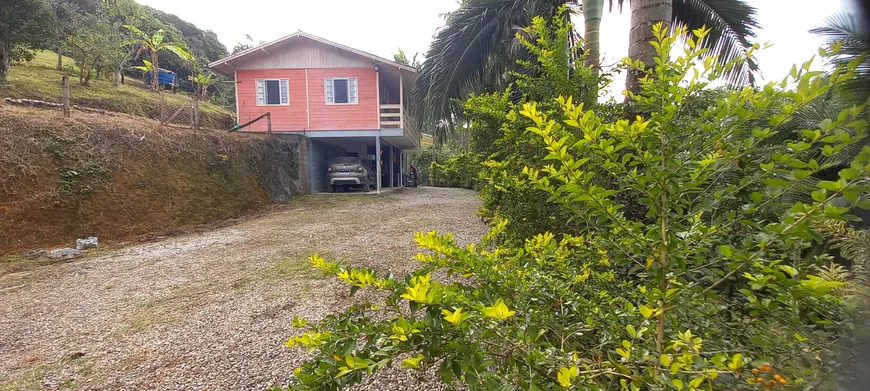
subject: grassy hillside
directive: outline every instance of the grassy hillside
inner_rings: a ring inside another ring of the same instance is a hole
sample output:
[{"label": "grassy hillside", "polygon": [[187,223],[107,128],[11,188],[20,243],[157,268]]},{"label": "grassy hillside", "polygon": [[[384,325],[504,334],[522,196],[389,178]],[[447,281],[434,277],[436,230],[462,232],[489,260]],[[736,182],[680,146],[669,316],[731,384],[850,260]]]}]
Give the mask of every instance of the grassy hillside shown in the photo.
[{"label": "grassy hillside", "polygon": [[[33,62],[15,64],[11,67],[6,86],[0,89],[2,97],[36,99],[53,102],[60,102],[62,93],[61,79],[64,74],[70,76],[70,92],[72,104],[152,118],[158,118],[159,108],[159,95],[151,91],[142,81],[127,77],[127,85],[112,86],[112,81],[104,79],[92,80],[88,86],[79,85],[73,59],[64,57],[64,71],[56,70],[57,54],[49,51],[38,52]],[[232,111],[203,101],[200,105],[203,125],[215,128],[229,128],[235,121]],[[189,97],[181,93],[173,94],[166,92],[164,98],[168,102],[178,105],[189,104]]]},{"label": "grassy hillside", "polygon": [[69,245],[78,237],[99,236],[101,243],[133,239],[142,234],[172,231],[180,227],[223,220],[266,207],[273,202],[286,202],[289,197],[300,192],[298,142],[271,137],[205,130],[197,133],[176,127],[161,127],[156,121],[123,116],[77,113],[71,118],[64,118],[59,110],[14,107],[0,104],[0,191],[0,255],[19,250]]}]

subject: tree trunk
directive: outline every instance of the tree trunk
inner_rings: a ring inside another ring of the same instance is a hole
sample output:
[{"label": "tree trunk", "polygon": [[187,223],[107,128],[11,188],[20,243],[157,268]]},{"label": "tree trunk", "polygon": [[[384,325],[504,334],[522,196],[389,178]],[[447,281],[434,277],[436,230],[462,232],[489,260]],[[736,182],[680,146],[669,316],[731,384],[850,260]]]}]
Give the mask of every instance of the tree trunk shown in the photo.
[{"label": "tree trunk", "polygon": [[432,170],[432,163],[437,163],[437,151],[435,147],[435,135],[433,132],[433,140],[431,148],[432,153],[430,165],[428,169],[429,173],[428,177],[429,185],[434,187],[436,186],[435,179],[435,174]]},{"label": "tree trunk", "polygon": [[[649,42],[655,40],[652,29],[654,24],[661,22],[665,26],[670,27],[670,22],[672,15],[672,0],[634,0],[630,1],[631,9],[631,17],[630,40],[628,55],[632,60],[640,60],[648,67],[655,67],[654,59],[657,54],[655,49]],[[639,79],[644,76],[644,71],[630,67],[626,81],[626,90],[636,93],[640,92],[640,86]]]},{"label": "tree trunk", "polygon": [[85,75],[86,69],[88,69],[87,62],[87,57],[83,50],[79,68],[79,80],[80,84],[86,84]]},{"label": "tree trunk", "polygon": [[593,66],[593,74],[598,75],[600,68],[600,25],[603,12],[604,0],[583,0],[584,30],[584,50],[586,55],[585,66]]},{"label": "tree trunk", "polygon": [[5,45],[0,42],[0,85],[5,85],[10,65],[11,65],[11,59],[7,52]]},{"label": "tree trunk", "polygon": [[156,50],[152,50],[151,54],[152,60],[152,86],[155,91],[159,91],[159,84],[158,80],[159,74],[158,69],[158,55]]},{"label": "tree trunk", "polygon": [[63,60],[62,47],[59,43],[56,47],[57,57],[57,65],[56,69],[58,70],[62,70],[63,68]]},{"label": "tree trunk", "polygon": [[116,69],[113,76],[113,87],[118,87],[119,85],[120,80],[121,76],[120,69]]},{"label": "tree trunk", "polygon": [[89,83],[92,77],[92,70],[89,70],[85,73],[84,78],[83,85],[89,85]]}]

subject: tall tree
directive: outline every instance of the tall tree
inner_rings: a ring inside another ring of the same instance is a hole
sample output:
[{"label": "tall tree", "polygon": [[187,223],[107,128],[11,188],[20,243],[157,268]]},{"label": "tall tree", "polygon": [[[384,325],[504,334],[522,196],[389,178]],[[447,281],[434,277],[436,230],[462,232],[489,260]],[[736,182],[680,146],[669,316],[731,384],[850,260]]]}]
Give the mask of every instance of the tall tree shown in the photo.
[{"label": "tall tree", "polygon": [[55,40],[56,38],[55,50],[57,54],[57,70],[61,70],[63,65],[64,44],[78,33],[77,29],[81,27],[78,22],[86,15],[94,14],[101,10],[106,5],[103,0],[47,0],[55,16],[56,23],[56,29]]},{"label": "tall tree", "polygon": [[119,30],[117,26],[110,24],[106,14],[101,11],[89,14],[81,13],[74,14],[70,24],[75,32],[67,37],[65,44],[68,53],[74,58],[79,69],[79,80],[81,84],[88,84],[92,77],[92,72],[108,66],[114,71],[116,67],[116,60],[125,56],[125,50],[122,46],[126,38]]},{"label": "tall tree", "polygon": [[[752,45],[751,39],[755,37],[754,30],[759,27],[755,17],[755,8],[747,4],[745,0],[631,0],[631,25],[629,55],[633,60],[641,59],[647,67],[654,66],[655,49],[649,42],[653,40],[652,25],[659,22],[692,30],[705,26],[711,30],[709,35],[701,43],[702,47],[709,49],[709,55],[718,56],[720,65],[743,56],[744,51]],[[725,81],[739,86],[753,81],[753,73],[758,69],[754,59],[749,58],[740,66],[734,68],[730,73],[725,75]],[[633,92],[638,92],[637,78],[642,75],[638,72],[629,72],[626,82],[627,89]],[[617,0],[620,7],[627,0]]]},{"label": "tall tree", "polygon": [[54,16],[44,0],[3,0],[0,4],[0,85],[5,84],[10,66],[13,60],[32,58],[32,50],[47,48],[52,44],[54,32],[53,27]]},{"label": "tall tree", "polygon": [[419,69],[422,63],[418,60],[420,53],[418,52],[416,53],[409,59],[403,49],[399,46],[398,52],[393,54],[394,60],[396,62],[413,67]]},{"label": "tall tree", "polygon": [[[648,66],[655,65],[654,59],[657,55],[656,50],[650,43],[655,40],[653,33],[653,26],[658,23],[668,26],[673,12],[671,0],[631,0],[631,23],[629,39],[628,57],[634,60],[639,60]],[[626,90],[638,93],[640,88],[638,80],[643,76],[643,71],[633,67],[628,73],[626,80]]]},{"label": "tall tree", "polygon": [[534,16],[539,15],[549,19],[555,16],[559,7],[565,4],[567,0],[465,0],[459,9],[446,15],[445,24],[436,34],[419,73],[412,93],[414,117],[421,129],[432,128],[442,121],[452,121],[452,117],[458,113],[458,106],[452,103],[452,99],[463,99],[469,92],[479,91],[490,75],[501,75],[504,71],[504,65],[511,62],[496,60],[505,58],[501,54],[511,53],[514,36],[521,26],[528,26]]},{"label": "tall tree", "polygon": [[[520,54],[511,43],[520,26],[527,26],[535,15],[552,18],[559,8],[567,5],[575,12],[590,12],[585,17],[592,35],[584,48],[591,56],[597,48],[596,25],[598,19],[594,12],[598,4],[597,0],[465,0],[458,10],[448,14],[444,25],[436,34],[424,61],[413,92],[415,119],[428,127],[443,120],[449,121],[456,108],[450,102],[454,99],[464,99],[469,92],[480,91],[486,80],[500,79],[512,61],[505,61],[506,57],[515,59]],[[640,13],[634,20],[645,24],[659,18],[694,29],[706,24],[712,31],[702,44],[710,49],[709,54],[720,56],[722,62],[742,55],[742,49],[749,47],[757,25],[754,8],[746,4],[744,0],[671,0],[671,12],[669,16],[654,16]],[[751,61],[731,75],[732,82],[748,82],[755,65]],[[633,51],[646,57],[646,52],[653,49],[649,43],[638,40]],[[645,6],[652,0],[635,0],[637,9],[652,12],[653,8]],[[610,6],[617,4],[621,7],[626,0],[608,0]],[[587,64],[593,65],[597,58],[593,57]],[[659,7],[656,12],[664,11]]]},{"label": "tall tree", "polygon": [[189,60],[192,56],[177,43],[164,41],[165,35],[165,31],[161,29],[150,35],[143,32],[134,26],[128,26],[124,26],[138,38],[134,42],[140,47],[136,55],[146,54],[150,54],[151,61],[145,62],[147,68],[152,72],[152,87],[156,92],[159,88],[158,78],[159,62],[158,53],[164,51],[173,53],[185,60]]},{"label": "tall tree", "polygon": [[596,75],[600,70],[600,26],[604,5],[604,0],[583,0],[582,6],[582,10],[584,18],[584,51],[587,56],[584,65],[593,67],[593,71]]}]

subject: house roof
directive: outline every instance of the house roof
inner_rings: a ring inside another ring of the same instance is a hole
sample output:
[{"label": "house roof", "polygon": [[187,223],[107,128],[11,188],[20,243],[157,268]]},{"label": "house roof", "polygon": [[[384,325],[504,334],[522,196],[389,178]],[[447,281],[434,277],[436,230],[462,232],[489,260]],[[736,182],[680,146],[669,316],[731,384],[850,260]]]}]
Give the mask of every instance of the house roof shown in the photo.
[{"label": "house roof", "polygon": [[363,57],[368,58],[376,62],[382,63],[394,66],[402,70],[417,73],[416,68],[390,60],[328,40],[300,30],[294,33],[270,42],[265,43],[229,56],[215,61],[208,64],[208,67],[213,69],[222,65],[227,65],[232,67],[231,63],[253,54],[261,52],[269,53],[266,49],[279,45],[292,39],[299,37],[308,39],[329,46]]}]

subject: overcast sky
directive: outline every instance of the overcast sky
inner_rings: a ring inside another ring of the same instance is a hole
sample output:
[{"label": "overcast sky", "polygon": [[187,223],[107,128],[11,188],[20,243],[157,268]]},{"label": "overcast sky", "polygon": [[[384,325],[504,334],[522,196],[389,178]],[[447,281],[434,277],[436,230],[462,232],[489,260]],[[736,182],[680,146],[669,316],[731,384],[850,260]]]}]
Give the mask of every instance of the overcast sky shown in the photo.
[{"label": "overcast sky", "polygon": [[[234,3],[232,7],[216,6],[213,0],[137,0],[141,3],[178,16],[202,29],[215,31],[223,44],[231,51],[233,46],[244,39],[244,34],[250,34],[255,41],[270,41],[300,30],[389,59],[401,46],[409,56],[416,52],[425,53],[436,29],[443,25],[442,14],[458,8],[458,0],[334,0],[330,1],[290,0],[249,0]],[[761,28],[758,32],[757,42],[763,43],[768,41],[774,46],[758,54],[763,80],[779,80],[786,74],[794,62],[803,62],[816,53],[821,40],[807,31],[821,24],[825,17],[845,7],[849,0],[748,0],[758,11],[758,18]],[[629,14],[627,7],[622,13],[605,13],[602,22],[602,43],[603,65],[612,65],[627,54]],[[623,81],[615,81],[608,94],[616,96],[622,89]]]}]

